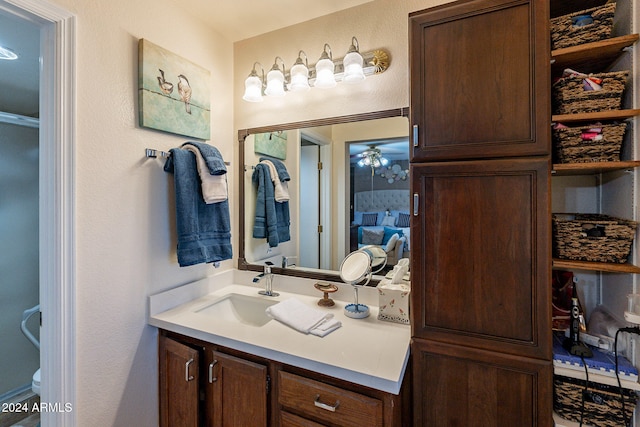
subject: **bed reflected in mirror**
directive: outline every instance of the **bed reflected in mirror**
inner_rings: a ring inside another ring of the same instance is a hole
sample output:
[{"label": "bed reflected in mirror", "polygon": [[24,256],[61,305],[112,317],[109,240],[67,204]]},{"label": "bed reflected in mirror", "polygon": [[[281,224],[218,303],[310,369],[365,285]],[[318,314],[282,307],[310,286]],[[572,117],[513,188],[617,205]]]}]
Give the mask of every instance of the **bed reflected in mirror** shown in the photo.
[{"label": "bed reflected in mirror", "polygon": [[[410,245],[409,144],[408,133],[409,127],[405,109],[374,113],[239,131],[240,152],[244,160],[240,185],[244,203],[240,206],[240,232],[239,269],[260,270],[266,261],[274,262],[276,273],[339,280],[339,266],[346,255],[366,245],[377,245],[385,250],[389,270],[400,259],[409,257]],[[278,212],[269,219],[269,212]]]}]

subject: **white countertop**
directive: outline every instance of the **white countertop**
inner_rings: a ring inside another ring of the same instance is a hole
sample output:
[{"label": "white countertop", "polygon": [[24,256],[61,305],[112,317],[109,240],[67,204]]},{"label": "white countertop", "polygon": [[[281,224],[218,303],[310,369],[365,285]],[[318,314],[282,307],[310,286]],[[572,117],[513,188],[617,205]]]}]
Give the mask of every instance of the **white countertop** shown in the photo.
[{"label": "white countertop", "polygon": [[[184,285],[149,297],[149,324],[167,330],[309,370],[394,394],[399,393],[408,360],[411,331],[410,326],[378,320],[377,293],[376,288],[360,288],[358,302],[370,305],[370,317],[363,319],[352,319],[345,316],[343,310],[346,304],[353,303],[353,291],[350,285],[335,283],[341,290],[331,295],[336,304],[329,308],[319,307],[316,302],[323,295],[312,286],[317,280],[312,280],[275,275],[272,288],[281,295],[277,297],[260,296],[256,292],[263,288],[250,282],[257,273],[235,270],[228,270],[203,280]],[[342,326],[324,337],[303,334],[275,320],[259,327],[244,324],[237,321],[214,320],[210,315],[198,313],[198,309],[211,304],[214,300],[230,293],[244,294],[272,300],[281,301],[292,297],[318,310],[325,310],[342,322]]]}]

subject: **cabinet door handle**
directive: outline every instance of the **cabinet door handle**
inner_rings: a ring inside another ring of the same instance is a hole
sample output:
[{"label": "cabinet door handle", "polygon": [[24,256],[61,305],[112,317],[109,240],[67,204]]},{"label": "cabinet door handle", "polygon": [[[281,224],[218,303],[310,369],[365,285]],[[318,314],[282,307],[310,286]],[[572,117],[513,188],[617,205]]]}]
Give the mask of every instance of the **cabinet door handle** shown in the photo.
[{"label": "cabinet door handle", "polygon": [[419,128],[418,125],[413,125],[413,145],[414,147],[418,147],[419,145],[419,131],[418,133]]},{"label": "cabinet door handle", "polygon": [[213,370],[214,366],[219,362],[217,360],[213,360],[213,361],[209,366],[209,383],[212,383],[217,381],[217,377],[213,377]]},{"label": "cabinet door handle", "polygon": [[189,374],[189,369],[190,365],[194,362],[194,359],[192,358],[186,362],[185,365],[185,381],[188,382],[194,379],[194,377],[190,375]]},{"label": "cabinet door handle", "polygon": [[320,395],[316,395],[315,401],[314,402],[314,406],[331,412],[335,412],[337,408],[338,408],[340,403],[339,400],[336,400],[335,404],[331,405],[320,402]]},{"label": "cabinet door handle", "polygon": [[418,216],[419,212],[419,195],[418,193],[414,193],[413,198],[413,214],[414,216]]}]

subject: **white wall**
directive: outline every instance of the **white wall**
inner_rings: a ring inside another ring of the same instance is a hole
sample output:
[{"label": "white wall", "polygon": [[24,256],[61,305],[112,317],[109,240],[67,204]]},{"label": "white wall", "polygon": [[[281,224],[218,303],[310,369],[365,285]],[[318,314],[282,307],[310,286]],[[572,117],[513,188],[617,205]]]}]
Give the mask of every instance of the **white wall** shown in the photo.
[{"label": "white wall", "polygon": [[[161,160],[144,159],[144,148],[149,147],[167,151],[183,143],[187,138],[138,127],[137,80],[138,39],[145,38],[211,71],[211,113],[212,143],[218,147],[226,160],[233,162],[233,134],[230,81],[232,81],[232,44],[188,13],[179,3],[169,0],[119,0],[95,2],[68,0],[51,0],[77,16],[77,145],[75,151],[76,163],[77,337],[77,403],[74,407],[78,426],[154,426],[158,425],[157,356],[156,329],[147,325],[147,296],[213,274],[213,267],[202,265],[180,268],[176,260],[175,216],[172,177],[163,171]],[[224,261],[221,269],[233,267],[233,261]],[[234,194],[233,180],[230,180],[230,194]],[[232,210],[232,228],[236,216]]]}]

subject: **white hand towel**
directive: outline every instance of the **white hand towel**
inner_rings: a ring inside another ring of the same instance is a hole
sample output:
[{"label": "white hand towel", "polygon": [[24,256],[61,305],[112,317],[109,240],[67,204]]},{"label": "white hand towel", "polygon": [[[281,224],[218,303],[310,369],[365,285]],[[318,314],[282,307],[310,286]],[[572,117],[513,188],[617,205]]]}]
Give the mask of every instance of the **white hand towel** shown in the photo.
[{"label": "white hand towel", "polygon": [[267,308],[266,313],[275,319],[295,329],[300,332],[307,334],[311,333],[319,336],[323,336],[336,329],[340,326],[340,322],[335,323],[331,322],[333,315],[306,305],[294,298],[290,298]]},{"label": "white hand towel", "polygon": [[333,318],[331,319],[327,319],[323,322],[322,322],[314,328],[310,330],[310,334],[318,336],[323,337],[333,331],[341,327],[341,322],[338,320]]},{"label": "white hand towel", "polygon": [[184,144],[183,148],[194,153],[196,157],[197,168],[201,181],[201,186],[204,200],[206,204],[218,203],[227,200],[228,196],[228,192],[226,174],[218,175],[211,175],[207,166],[206,162],[198,148],[190,144]]},{"label": "white hand towel", "polygon": [[274,192],[275,200],[280,203],[285,201],[289,201],[290,197],[288,189],[288,181],[281,182],[275,166],[271,161],[267,160],[262,160],[261,163],[265,164],[269,167],[270,175],[274,185]]}]

